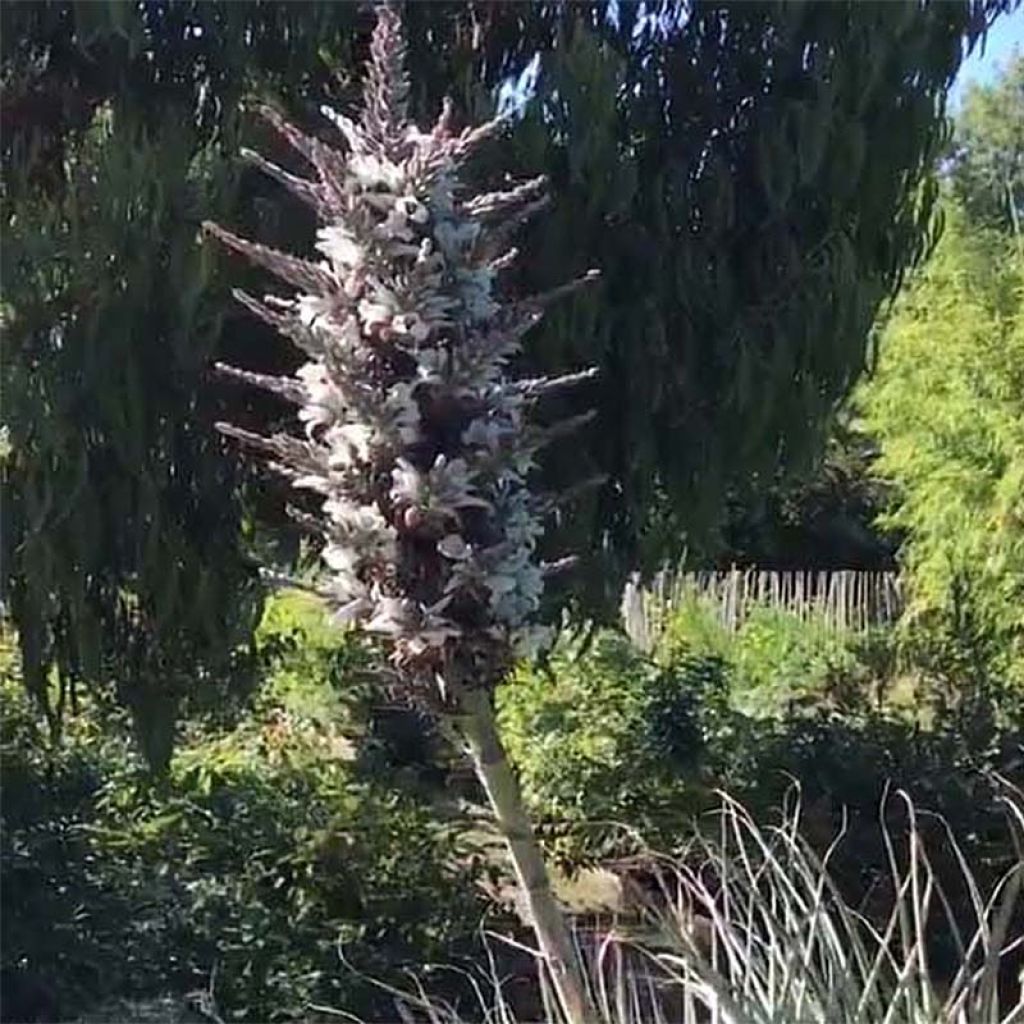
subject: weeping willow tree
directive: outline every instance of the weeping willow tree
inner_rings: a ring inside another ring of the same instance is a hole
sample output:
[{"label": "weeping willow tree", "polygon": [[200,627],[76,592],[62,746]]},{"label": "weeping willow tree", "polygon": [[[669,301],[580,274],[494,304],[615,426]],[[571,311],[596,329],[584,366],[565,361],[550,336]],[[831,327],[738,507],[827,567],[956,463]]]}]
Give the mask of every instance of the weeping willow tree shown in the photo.
[{"label": "weeping willow tree", "polygon": [[[929,167],[945,136],[943,97],[965,51],[1009,0],[905,3],[586,4],[512,3],[407,5],[412,111],[420,120],[450,92],[460,113],[476,121],[490,115],[503,86],[536,68],[535,88],[504,149],[501,169],[517,177],[549,176],[554,212],[527,231],[513,285],[525,293],[545,290],[592,266],[601,269],[603,286],[565,302],[531,337],[521,361],[533,373],[596,365],[598,423],[585,441],[553,446],[542,461],[549,480],[603,475],[608,483],[556,523],[551,545],[586,553],[575,591],[592,608],[617,595],[620,572],[688,547],[712,546],[722,500],[770,474],[794,471],[818,449],[824,425],[863,367],[869,326],[879,306],[931,244]],[[197,244],[201,217],[239,224],[282,249],[307,246],[313,223],[234,160],[242,134],[260,132],[237,112],[242,94],[274,95],[310,125],[310,98],[328,95],[343,105],[357,96],[373,18],[359,5],[324,3],[143,3],[8,3],[3,6],[4,419],[11,445],[5,460],[4,595],[18,625],[27,679],[57,725],[78,681],[116,679],[158,761],[167,755],[173,711],[185,693],[217,689],[253,620],[259,596],[245,552],[255,521],[275,516],[285,497],[262,484],[238,491],[246,473],[205,428],[219,415],[252,426],[285,417],[283,406],[228,384],[204,388],[205,366],[216,355],[272,372],[291,369],[288,352],[228,310],[227,283]],[[569,395],[552,415],[581,411]]]},{"label": "weeping willow tree", "polygon": [[[822,427],[865,367],[869,332],[878,310],[934,242],[932,164],[948,136],[941,109],[966,39],[974,38],[986,13],[983,5],[905,4],[697,4],[680,23],[621,24],[632,40],[623,53],[608,29],[566,32],[563,52],[542,58],[540,95],[519,135],[526,170],[550,168],[557,200],[554,215],[538,225],[524,267],[527,286],[549,280],[556,267],[599,266],[607,286],[550,318],[533,349],[543,367],[586,359],[603,368],[597,408],[602,428],[589,439],[589,456],[609,474],[610,486],[594,496],[590,514],[567,523],[579,550],[605,550],[635,566],[648,567],[685,540],[693,553],[713,553],[724,498],[735,501],[773,481],[796,475],[822,451]],[[602,559],[591,561],[590,591],[620,576]]]},{"label": "weeping willow tree", "polygon": [[317,66],[316,47],[346,30],[351,21],[346,7],[301,10],[253,5],[6,4],[3,11],[4,418],[10,446],[4,465],[4,596],[18,628],[25,683],[39,700],[55,737],[80,685],[104,684],[132,711],[144,753],[156,767],[166,763],[183,700],[218,705],[232,684],[248,679],[247,645],[259,611],[260,589],[244,546],[251,529],[238,498],[243,476],[208,430],[226,396],[200,388],[211,359],[232,332],[224,316],[228,293],[197,237],[202,216],[235,208],[245,184],[233,165],[241,128],[236,106],[243,92],[264,79],[300,86]]}]

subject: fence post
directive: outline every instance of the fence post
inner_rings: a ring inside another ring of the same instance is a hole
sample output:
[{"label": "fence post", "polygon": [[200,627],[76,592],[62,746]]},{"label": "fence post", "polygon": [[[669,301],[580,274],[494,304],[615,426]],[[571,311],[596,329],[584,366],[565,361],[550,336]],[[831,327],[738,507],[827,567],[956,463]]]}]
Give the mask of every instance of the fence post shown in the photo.
[{"label": "fence post", "polygon": [[623,593],[621,609],[624,628],[638,645],[651,650],[666,627],[671,611],[692,595],[710,603],[723,626],[732,633],[738,631],[752,607],[758,604],[795,615],[805,623],[815,616],[825,631],[862,630],[896,621],[903,609],[903,584],[897,572],[879,571],[837,570],[833,572],[804,570],[775,571],[739,568],[734,564],[728,570],[687,572],[666,568],[655,574],[648,589],[641,586],[639,574],[632,573]]}]

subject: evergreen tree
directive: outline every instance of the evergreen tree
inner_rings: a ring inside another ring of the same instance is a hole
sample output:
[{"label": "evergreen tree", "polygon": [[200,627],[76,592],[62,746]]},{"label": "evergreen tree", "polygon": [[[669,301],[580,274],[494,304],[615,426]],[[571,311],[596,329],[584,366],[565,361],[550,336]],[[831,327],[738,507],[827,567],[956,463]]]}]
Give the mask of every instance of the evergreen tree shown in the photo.
[{"label": "evergreen tree", "polygon": [[984,678],[1024,685],[1024,277],[1024,266],[1013,239],[1004,232],[976,225],[957,205],[950,206],[946,232],[934,256],[897,304],[883,333],[878,372],[858,397],[865,425],[881,452],[872,469],[895,487],[883,523],[905,534],[900,553],[906,571],[912,620],[944,631],[972,663],[960,665],[953,683],[959,688]]}]

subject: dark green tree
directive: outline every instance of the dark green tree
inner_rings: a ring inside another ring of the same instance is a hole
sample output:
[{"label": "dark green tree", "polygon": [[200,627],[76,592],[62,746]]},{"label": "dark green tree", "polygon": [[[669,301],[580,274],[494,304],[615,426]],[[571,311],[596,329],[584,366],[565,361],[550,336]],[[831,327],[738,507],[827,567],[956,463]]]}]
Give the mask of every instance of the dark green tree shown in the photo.
[{"label": "dark green tree", "polygon": [[[556,213],[537,229],[527,267],[530,285],[554,279],[555,268],[601,267],[605,288],[557,314],[536,338],[535,351],[545,366],[596,363],[604,368],[598,423],[588,455],[612,481],[569,526],[590,532],[566,545],[573,550],[609,550],[613,558],[592,561],[591,593],[607,580],[614,590],[624,564],[648,566],[684,544],[697,555],[714,553],[724,500],[737,500],[798,473],[822,448],[825,425],[866,365],[870,327],[882,303],[897,290],[905,271],[929,250],[935,188],[930,169],[947,140],[943,98],[962,56],[997,6],[932,4],[707,4],[697,4],[677,27],[663,19],[636,33],[636,22],[623,17],[618,36],[607,26],[568,29],[559,48],[542,59],[538,100],[520,131],[526,170],[550,169],[556,185]],[[579,449],[567,449],[562,459],[579,463]]]},{"label": "dark green tree", "polygon": [[883,532],[875,523],[886,503],[887,487],[871,473],[878,443],[866,436],[848,415],[839,416],[819,458],[811,462],[806,474],[793,479],[780,472],[777,481],[756,495],[745,495],[729,503],[721,532],[724,544],[714,560],[723,567],[735,564],[789,570],[856,568],[868,570],[894,570],[899,539],[897,534]]},{"label": "dark green tree", "polygon": [[144,752],[156,765],[167,761],[178,705],[185,694],[216,699],[235,670],[258,611],[258,587],[244,553],[238,474],[207,429],[223,396],[206,397],[200,383],[224,333],[225,288],[196,236],[202,215],[236,205],[241,182],[233,167],[239,129],[238,102],[261,64],[294,81],[306,74],[325,29],[284,8],[242,5],[8,4],[3,10],[4,418],[10,429],[5,467],[4,561],[6,592],[21,640],[25,679],[58,733],[64,706],[80,683],[112,682],[134,713]]},{"label": "dark green tree", "polygon": [[[549,174],[556,212],[526,235],[519,287],[542,291],[593,265],[602,269],[603,288],[566,304],[532,340],[528,357],[538,372],[600,365],[599,423],[592,443],[552,451],[547,469],[554,477],[604,475],[607,483],[562,517],[551,538],[557,549],[592,551],[580,590],[593,606],[617,595],[621,570],[712,539],[725,497],[795,466],[820,443],[823,425],[862,370],[869,327],[879,305],[929,246],[932,157],[945,144],[944,97],[964,51],[1011,0],[908,3],[681,4],[440,3],[406,5],[414,110],[424,115],[449,91],[467,120],[489,113],[499,87],[540,55],[536,92],[503,151],[511,175]],[[238,170],[239,137],[253,130],[238,108],[247,93],[283,100],[321,131],[313,111],[325,96],[341,108],[356,95],[373,12],[361,5],[326,3],[113,2],[8,2],[2,9],[4,416],[11,448],[5,457],[4,586],[21,637],[27,679],[55,723],[77,680],[116,680],[137,716],[155,760],[167,757],[174,709],[195,680],[212,696],[251,621],[259,593],[244,553],[256,521],[281,500],[264,482],[248,488],[208,427],[214,416],[263,427],[286,410],[203,378],[211,359],[282,370],[288,357],[278,343],[227,308],[227,284],[242,283],[237,265],[212,265],[194,239],[201,216],[232,223],[286,250],[310,245],[312,226],[278,191]]]}]

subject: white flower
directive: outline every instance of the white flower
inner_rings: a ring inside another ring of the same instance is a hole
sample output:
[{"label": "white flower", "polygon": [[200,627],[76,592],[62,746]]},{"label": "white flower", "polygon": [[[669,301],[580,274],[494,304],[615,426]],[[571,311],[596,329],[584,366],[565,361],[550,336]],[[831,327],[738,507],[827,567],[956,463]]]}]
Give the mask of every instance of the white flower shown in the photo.
[{"label": "white flower", "polygon": [[433,649],[442,649],[449,640],[458,639],[462,634],[462,629],[455,623],[438,614],[432,614],[428,612],[423,615],[419,628],[405,639],[404,644],[407,653],[414,657],[419,657]]},{"label": "white flower", "polygon": [[402,444],[410,444],[416,441],[419,436],[420,410],[414,395],[416,384],[402,381],[392,386],[389,390],[385,405],[387,412],[387,429],[398,438]]},{"label": "white flower", "polygon": [[300,295],[297,301],[296,308],[301,323],[306,327],[313,327],[320,321],[332,319],[334,312],[334,303],[327,297],[316,295]]},{"label": "white flower", "polygon": [[540,651],[549,647],[554,639],[555,631],[553,627],[537,625],[526,625],[511,631],[509,638],[514,654],[518,657],[533,660]]},{"label": "white flower", "polygon": [[[491,589],[491,607],[495,618],[512,626],[518,626],[538,608],[543,590],[543,575],[539,567],[530,563],[521,565],[513,578],[515,583],[513,588],[504,587],[505,576],[500,574],[492,578],[502,580],[501,589]],[[492,581],[489,577],[488,584]]]},{"label": "white flower", "polygon": [[395,533],[376,506],[356,504],[341,496],[335,494],[324,502],[323,511],[330,521],[329,532],[333,542],[339,545],[343,544],[362,552],[363,557],[394,558]]},{"label": "white flower", "polygon": [[404,183],[405,174],[402,167],[381,156],[362,153],[354,153],[349,157],[348,166],[354,177],[364,189],[370,190],[383,186],[392,191],[398,191]]},{"label": "white flower", "polygon": [[359,423],[346,423],[330,427],[325,433],[323,439],[329,450],[328,465],[333,469],[346,469],[358,463],[366,463],[370,461],[371,451],[375,442],[375,432],[370,425]]},{"label": "white flower", "polygon": [[486,592],[484,586],[484,573],[478,561],[470,556],[460,560],[453,561],[449,574],[444,586],[444,592],[450,600],[457,592],[469,593],[483,596]]},{"label": "white flower", "polygon": [[398,315],[392,322],[393,329],[400,336],[408,336],[417,344],[424,342],[430,334],[430,327],[418,313],[414,312]]},{"label": "white flower", "polygon": [[470,507],[490,508],[490,503],[477,494],[473,494],[470,470],[465,460],[461,458],[448,459],[443,454],[437,456],[428,476],[428,485],[433,505],[439,508],[455,510]]},{"label": "white flower", "polygon": [[380,597],[377,601],[372,617],[365,623],[365,629],[391,636],[398,636],[408,631],[416,625],[415,609],[412,602],[404,598]]},{"label": "white flower", "polygon": [[413,240],[415,236],[414,225],[424,225],[430,217],[425,206],[413,195],[401,195],[392,200],[388,200],[387,204],[374,202],[374,205],[380,205],[386,214],[385,219],[378,224],[375,232],[379,237],[397,239],[406,242]]},{"label": "white flower", "polygon": [[367,332],[371,332],[377,327],[390,324],[394,310],[391,304],[377,300],[363,299],[358,306],[358,311],[364,327]]},{"label": "white flower", "polygon": [[356,574],[354,569],[340,569],[333,572],[329,578],[324,589],[324,593],[335,614],[344,621],[349,621],[369,611],[372,607],[367,586]]},{"label": "white flower", "polygon": [[446,267],[443,255],[435,251],[433,240],[426,236],[421,241],[417,249],[416,258],[416,267],[425,282],[435,287],[441,284],[441,275]]},{"label": "white flower", "polygon": [[367,597],[360,596],[335,608],[333,614],[334,620],[340,624],[344,624],[356,621],[366,615],[372,609],[372,604]]},{"label": "white flower", "polygon": [[416,224],[425,224],[429,218],[429,212],[426,206],[424,206],[416,196],[412,194],[401,197],[396,203],[396,207],[401,209],[404,215],[411,221]]},{"label": "white flower", "polygon": [[418,509],[429,516],[442,518],[456,516],[461,509],[472,507],[490,509],[490,503],[474,491],[466,462],[462,458],[448,459],[443,454],[437,456],[430,470],[424,473],[405,459],[399,459],[392,473],[391,499],[396,505]]},{"label": "white flower", "polygon": [[391,500],[397,505],[419,505],[426,489],[426,478],[420,470],[407,460],[403,458],[399,458],[392,472],[392,487],[390,491]]},{"label": "white flower", "polygon": [[543,572],[531,560],[531,550],[526,547],[517,547],[506,543],[483,553],[484,557],[498,555],[491,563],[483,582],[489,594],[489,602],[495,618],[511,626],[517,626],[538,607],[543,589]]},{"label": "white flower", "polygon": [[423,348],[415,352],[417,378],[425,382],[436,382],[442,380],[451,361],[448,351],[438,348]]},{"label": "white flower", "polygon": [[528,551],[532,551],[536,544],[536,540],[543,535],[543,526],[538,518],[526,509],[519,509],[510,514],[504,522],[504,530],[506,539],[511,543]]},{"label": "white flower", "polygon": [[415,235],[403,206],[397,204],[388,211],[386,216],[375,229],[375,235],[381,238],[399,240],[403,242],[409,242],[413,240]]},{"label": "white flower", "polygon": [[312,361],[304,364],[295,371],[295,376],[304,384],[312,399],[317,397],[320,390],[327,388],[330,384],[325,367],[321,362]]},{"label": "white flower", "polygon": [[354,576],[361,561],[361,556],[353,546],[346,544],[329,543],[323,550],[321,557],[327,566],[336,572],[343,575],[350,574]]},{"label": "white flower", "polygon": [[317,426],[329,426],[344,418],[348,411],[342,392],[330,379],[322,363],[310,361],[299,368],[295,375],[304,385],[308,395],[307,404],[300,408],[298,418],[307,425],[307,433],[311,435]]},{"label": "white flower", "polygon": [[[336,570],[331,574],[327,592],[328,599],[335,608],[352,608],[353,602],[365,602],[369,597],[367,585],[352,572]],[[370,605],[360,605],[363,611],[369,610]]]},{"label": "white flower", "polygon": [[482,447],[491,452],[497,451],[501,444],[502,437],[505,432],[502,424],[493,418],[484,419],[479,418],[472,421],[463,433],[462,438],[463,443],[469,447]]},{"label": "white flower", "polygon": [[344,224],[333,224],[318,229],[316,248],[328,258],[336,272],[349,270],[362,266],[365,261],[365,251]]},{"label": "white flower", "polygon": [[324,502],[324,512],[329,518],[328,534],[329,540],[322,553],[323,562],[332,570],[332,582],[349,598],[366,595],[366,586],[359,578],[360,571],[369,566],[386,566],[394,562],[397,555],[395,532],[375,506],[355,506],[337,495]]}]

